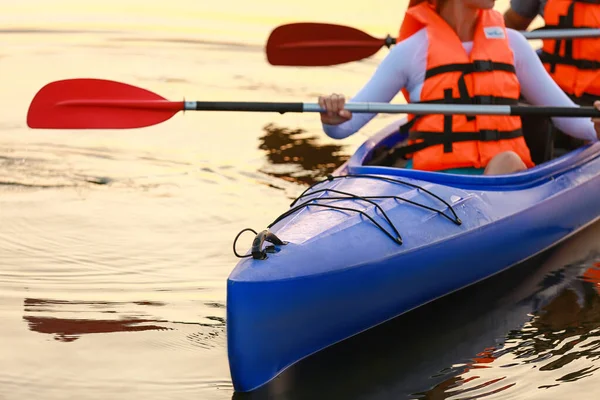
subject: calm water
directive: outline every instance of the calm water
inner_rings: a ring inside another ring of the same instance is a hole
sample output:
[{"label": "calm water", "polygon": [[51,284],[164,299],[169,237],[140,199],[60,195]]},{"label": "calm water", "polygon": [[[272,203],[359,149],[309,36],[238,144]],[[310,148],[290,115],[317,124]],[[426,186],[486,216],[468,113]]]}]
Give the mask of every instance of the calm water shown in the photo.
[{"label": "calm water", "polygon": [[[246,100],[313,101],[318,94],[336,91],[350,95],[360,88],[386,51],[369,60],[331,68],[305,69],[270,67],[262,49],[270,31],[279,24],[301,21],[335,22],[356,26],[378,37],[397,31],[406,3],[375,0],[353,4],[310,0],[292,4],[274,0],[211,2],[207,0],[154,1],[108,0],[97,3],[61,0],[0,0],[0,256],[0,399],[90,399],[230,399],[234,396],[228,370],[225,329],[225,280],[237,261],[231,251],[232,238],[244,227],[262,228],[269,223],[310,183],[343,162],[369,135],[393,120],[382,115],[359,134],[339,143],[322,134],[316,115],[272,114],[181,113],[158,126],[125,131],[36,131],[26,128],[25,118],[30,99],[45,83],[64,78],[89,77],[112,79],[144,87],[173,100]],[[254,397],[305,398],[399,398],[407,396],[429,398],[596,398],[592,391],[600,389],[600,278],[595,263],[600,262],[600,225],[591,227],[559,248],[510,273],[418,311],[328,351],[290,371]]]}]

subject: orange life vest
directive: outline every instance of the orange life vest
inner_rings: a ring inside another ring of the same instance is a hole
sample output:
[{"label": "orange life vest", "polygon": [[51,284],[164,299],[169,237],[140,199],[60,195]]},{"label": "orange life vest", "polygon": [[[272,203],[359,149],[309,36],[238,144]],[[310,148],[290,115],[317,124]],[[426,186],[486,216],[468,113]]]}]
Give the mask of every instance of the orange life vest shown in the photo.
[{"label": "orange life vest", "polygon": [[[427,1],[408,9],[401,28],[398,42],[407,38],[421,29],[426,28],[429,42],[426,74],[419,102],[427,103],[480,104],[497,104],[512,105],[517,104],[520,94],[520,86],[516,76],[512,52],[509,47],[502,15],[493,10],[481,10],[476,28],[473,48],[469,58],[457,35]],[[452,168],[471,167],[484,168],[494,156],[505,151],[515,151],[529,168],[534,166],[528,148],[522,135],[520,116],[493,116],[435,115],[417,116],[409,115],[409,122],[400,129],[409,132],[409,145],[401,149],[400,154],[412,156],[414,169],[434,171]]]},{"label": "orange life vest", "polygon": [[[559,40],[544,40],[541,59],[546,69],[561,88],[576,101],[580,103],[590,103],[600,95],[600,38],[589,38],[591,39]],[[578,28],[600,28],[600,0],[548,0],[544,10],[545,27],[561,29]]]}]

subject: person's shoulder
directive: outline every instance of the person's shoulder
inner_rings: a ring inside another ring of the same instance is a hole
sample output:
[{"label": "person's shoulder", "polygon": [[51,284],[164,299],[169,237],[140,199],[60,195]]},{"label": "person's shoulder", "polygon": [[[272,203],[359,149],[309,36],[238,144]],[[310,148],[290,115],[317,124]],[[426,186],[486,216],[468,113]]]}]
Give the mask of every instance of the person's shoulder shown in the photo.
[{"label": "person's shoulder", "polygon": [[536,55],[535,51],[524,35],[519,32],[519,31],[507,28],[506,31],[507,31],[508,43],[509,47],[512,51],[515,58],[515,63],[524,62],[529,65],[529,63],[534,59],[531,57]]},{"label": "person's shoulder", "polygon": [[528,42],[524,35],[520,33],[521,32],[510,28],[506,28],[507,36],[507,38],[509,42],[509,44],[519,46],[525,44],[529,45],[528,44]]},{"label": "person's shoulder", "polygon": [[396,51],[405,51],[408,49],[417,49],[423,46],[428,40],[426,28],[422,28],[409,37],[404,39],[396,44],[396,46],[391,50],[400,49]]},{"label": "person's shoulder", "polygon": [[427,37],[427,31],[425,27],[424,27],[419,30],[407,38],[404,39],[398,43],[398,44],[410,41],[410,42],[426,39]]}]

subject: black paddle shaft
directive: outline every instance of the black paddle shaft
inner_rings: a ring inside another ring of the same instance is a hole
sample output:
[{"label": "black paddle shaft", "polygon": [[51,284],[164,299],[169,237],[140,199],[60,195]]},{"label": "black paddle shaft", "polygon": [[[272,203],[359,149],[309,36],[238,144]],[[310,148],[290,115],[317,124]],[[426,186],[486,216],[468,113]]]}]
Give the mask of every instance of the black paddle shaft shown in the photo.
[{"label": "black paddle shaft", "polygon": [[[502,115],[525,116],[568,117],[595,117],[600,118],[600,111],[592,107],[564,107],[489,105],[433,104],[414,103],[404,104],[374,103],[358,103],[347,103],[345,107],[349,111],[361,113],[388,113],[424,115],[428,114],[459,115]],[[309,112],[325,112],[317,103],[311,103],[259,102],[224,102],[190,101],[185,103],[185,110],[212,111],[264,112],[276,112],[281,113],[292,112],[296,113]]]},{"label": "black paddle shaft", "polygon": [[510,106],[511,110],[511,115],[526,116],[532,116],[532,115],[552,117],[591,117],[600,118],[600,111],[592,107],[551,107],[517,106]]},{"label": "black paddle shaft", "polygon": [[195,108],[188,108],[186,102],[186,110],[192,109],[202,111],[229,111],[252,112],[277,112],[281,113],[290,112],[301,113],[305,111],[303,103],[260,102],[212,102],[204,101],[202,102],[190,102],[190,106],[195,103]]}]

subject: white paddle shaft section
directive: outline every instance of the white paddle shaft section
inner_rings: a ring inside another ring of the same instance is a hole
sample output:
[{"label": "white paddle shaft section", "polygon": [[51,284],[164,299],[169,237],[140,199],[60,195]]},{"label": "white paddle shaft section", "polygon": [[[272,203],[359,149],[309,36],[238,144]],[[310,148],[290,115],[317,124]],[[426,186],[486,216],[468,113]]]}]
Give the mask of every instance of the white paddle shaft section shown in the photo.
[{"label": "white paddle shaft section", "polygon": [[[384,113],[388,114],[405,113],[418,115],[431,114],[456,115],[454,114],[475,115],[511,115],[511,106],[503,105],[466,105],[444,104],[400,104],[378,103],[365,103],[357,102],[355,103],[347,103],[345,107],[348,111],[360,113]],[[303,103],[303,112],[325,112],[318,104],[312,103]]]},{"label": "white paddle shaft section", "polygon": [[563,39],[586,38],[596,38],[600,37],[600,29],[586,28],[579,29],[542,29],[533,31],[529,31],[521,32],[525,38],[529,40],[544,39]]}]

